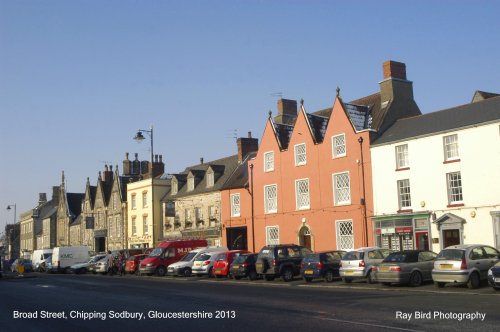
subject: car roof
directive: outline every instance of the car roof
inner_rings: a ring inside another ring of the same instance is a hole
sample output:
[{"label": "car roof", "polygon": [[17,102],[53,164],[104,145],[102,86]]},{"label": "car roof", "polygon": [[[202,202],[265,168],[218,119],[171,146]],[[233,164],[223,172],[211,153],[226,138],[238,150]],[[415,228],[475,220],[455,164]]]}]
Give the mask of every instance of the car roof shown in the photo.
[{"label": "car roof", "polygon": [[442,250],[451,249],[466,249],[479,246],[487,246],[489,245],[479,244],[462,244],[460,245],[455,245],[447,247],[444,249]]}]

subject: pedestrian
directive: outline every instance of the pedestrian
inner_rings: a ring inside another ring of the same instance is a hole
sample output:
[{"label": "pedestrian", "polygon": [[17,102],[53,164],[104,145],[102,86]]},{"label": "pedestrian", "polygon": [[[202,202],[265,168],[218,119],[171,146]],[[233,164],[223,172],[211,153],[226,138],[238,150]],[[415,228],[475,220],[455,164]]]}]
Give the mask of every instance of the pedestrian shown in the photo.
[{"label": "pedestrian", "polygon": [[126,256],[123,254],[121,255],[120,270],[120,274],[121,276],[125,275]]},{"label": "pedestrian", "polygon": [[112,254],[111,251],[108,250],[108,257],[107,255],[108,263],[108,272],[111,277],[113,275],[114,265],[114,259]]}]

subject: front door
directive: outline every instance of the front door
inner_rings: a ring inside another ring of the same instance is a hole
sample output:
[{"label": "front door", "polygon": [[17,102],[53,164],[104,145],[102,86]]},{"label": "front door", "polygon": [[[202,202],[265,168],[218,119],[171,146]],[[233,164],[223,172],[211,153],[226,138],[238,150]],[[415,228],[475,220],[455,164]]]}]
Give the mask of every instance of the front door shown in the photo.
[{"label": "front door", "polygon": [[443,230],[442,232],[443,236],[443,248],[445,248],[454,245],[458,245],[461,243],[460,238],[460,230],[458,229],[451,229],[447,230]]},{"label": "front door", "polygon": [[429,243],[428,232],[417,232],[415,233],[416,237],[416,249],[421,250],[428,251],[429,249]]}]

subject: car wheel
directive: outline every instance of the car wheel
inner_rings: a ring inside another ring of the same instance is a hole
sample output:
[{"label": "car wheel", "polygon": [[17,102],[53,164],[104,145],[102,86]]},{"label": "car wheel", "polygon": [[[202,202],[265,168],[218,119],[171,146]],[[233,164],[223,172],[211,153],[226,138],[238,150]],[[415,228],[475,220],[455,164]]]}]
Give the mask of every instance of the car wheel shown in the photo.
[{"label": "car wheel", "polygon": [[443,288],[445,287],[445,283],[443,282],[436,282],[434,283],[435,287],[439,288]]},{"label": "car wheel", "polygon": [[410,275],[409,284],[409,286],[413,287],[417,287],[422,285],[422,275],[417,270]]},{"label": "car wheel", "polygon": [[266,281],[272,281],[276,278],[275,277],[274,275],[265,275],[265,277],[264,277]]},{"label": "car wheel", "polygon": [[190,277],[191,275],[191,270],[190,268],[186,268],[182,271],[184,272],[182,273],[184,277]]},{"label": "car wheel", "polygon": [[312,282],[313,278],[309,277],[304,277],[304,280],[307,282]]},{"label": "car wheel", "polygon": [[293,270],[289,268],[286,268],[283,272],[281,277],[283,281],[288,282],[292,281],[293,279]]},{"label": "car wheel", "polygon": [[328,282],[332,282],[334,279],[334,275],[333,271],[329,270],[328,270],[325,275],[325,281]]},{"label": "car wheel", "polygon": [[368,284],[372,284],[376,282],[375,276],[375,272],[372,270],[371,269],[368,273],[367,278],[367,282]]},{"label": "car wheel", "polygon": [[165,267],[161,266],[157,267],[156,271],[156,275],[159,276],[164,276],[166,272],[166,271]]},{"label": "car wheel", "polygon": [[258,277],[257,273],[255,272],[257,271],[250,271],[248,276],[249,280],[253,280],[252,281],[257,279]]},{"label": "car wheel", "polygon": [[468,288],[472,289],[476,289],[480,287],[480,280],[479,275],[475,272],[470,275],[470,276],[467,284]]},{"label": "car wheel", "polygon": [[342,280],[343,282],[348,284],[352,283],[352,279],[350,278],[342,278]]}]

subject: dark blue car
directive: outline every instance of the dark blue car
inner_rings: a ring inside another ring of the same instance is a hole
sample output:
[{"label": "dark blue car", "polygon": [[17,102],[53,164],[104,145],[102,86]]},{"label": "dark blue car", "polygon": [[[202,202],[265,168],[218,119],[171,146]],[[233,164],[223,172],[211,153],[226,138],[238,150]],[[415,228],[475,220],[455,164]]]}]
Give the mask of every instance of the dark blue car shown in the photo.
[{"label": "dark blue car", "polygon": [[302,261],[301,268],[301,276],[305,281],[310,282],[314,279],[323,279],[328,282],[332,282],[336,278],[340,278],[339,273],[340,263],[342,256],[347,252],[343,251],[327,251],[323,252],[307,254]]}]

